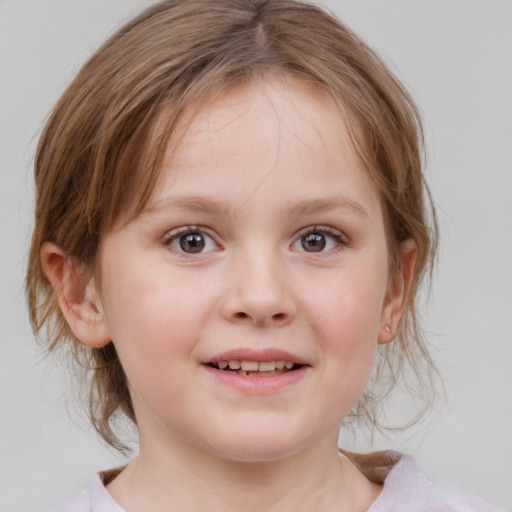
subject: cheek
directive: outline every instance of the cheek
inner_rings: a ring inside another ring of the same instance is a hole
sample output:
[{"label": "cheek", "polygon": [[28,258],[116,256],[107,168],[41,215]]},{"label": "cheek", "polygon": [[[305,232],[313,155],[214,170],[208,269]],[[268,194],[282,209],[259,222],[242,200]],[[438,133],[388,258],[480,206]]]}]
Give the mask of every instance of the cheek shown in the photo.
[{"label": "cheek", "polygon": [[310,297],[309,306],[311,323],[320,331],[324,331],[323,340],[334,350],[349,353],[353,350],[377,343],[377,335],[380,324],[386,284],[386,280],[382,272],[376,272],[366,265],[355,267],[340,270],[336,276],[330,276],[318,289],[318,293]]},{"label": "cheek", "polygon": [[339,404],[340,409],[346,413],[358,399],[366,385],[373,367],[377,346],[377,340],[386,286],[386,269],[385,262],[370,266],[366,261],[346,269],[340,269],[335,276],[330,275],[309,299],[309,322],[314,330],[314,335],[319,341],[320,356],[325,380],[329,385],[331,402]]},{"label": "cheek", "polygon": [[[105,315],[112,339],[128,377],[132,381],[139,380],[142,375],[154,375],[181,356],[193,354],[203,321],[210,313],[205,305],[213,303],[212,291],[203,287],[200,294],[195,283],[166,269],[164,265],[137,265],[135,261],[119,261],[104,268],[102,288],[106,291],[103,297]],[[172,371],[183,373],[186,369],[184,365],[176,365]]]}]

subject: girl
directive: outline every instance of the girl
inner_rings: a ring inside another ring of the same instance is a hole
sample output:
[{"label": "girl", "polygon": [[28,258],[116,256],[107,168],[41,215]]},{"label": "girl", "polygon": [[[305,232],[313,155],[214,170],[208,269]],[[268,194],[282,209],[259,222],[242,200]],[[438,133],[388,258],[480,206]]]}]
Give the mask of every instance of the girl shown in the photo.
[{"label": "girl", "polygon": [[422,130],[418,113],[408,94],[379,59],[360,39],[322,10],[297,1],[193,0],[157,3],[121,29],[85,65],[57,105],[41,137],[36,158],[36,219],[27,277],[27,290],[34,330],[49,329],[49,350],[68,343],[79,365],[89,368],[91,420],[101,436],[115,448],[125,448],[115,431],[115,417],[122,413],[138,425],[140,452],[127,466],[95,475],[88,489],[55,510],[344,510],[349,511],[494,510],[478,498],[464,491],[428,484],[410,457],[390,452],[362,456],[338,451],[339,422],[357,419],[378,426],[378,398],[388,393],[408,362],[427,383],[433,370],[417,320],[416,300],[420,284],[435,254],[435,215],[429,227],[428,196],[422,173]]}]

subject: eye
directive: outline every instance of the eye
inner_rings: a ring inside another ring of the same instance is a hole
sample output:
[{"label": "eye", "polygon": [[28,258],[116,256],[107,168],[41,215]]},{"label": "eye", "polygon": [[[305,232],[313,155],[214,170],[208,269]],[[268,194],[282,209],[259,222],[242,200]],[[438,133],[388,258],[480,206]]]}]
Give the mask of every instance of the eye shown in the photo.
[{"label": "eye", "polygon": [[292,246],[292,249],[311,253],[314,252],[327,252],[335,249],[342,245],[346,245],[346,240],[344,235],[340,232],[331,228],[315,227],[313,228],[309,228],[296,240]]},{"label": "eye", "polygon": [[196,228],[182,228],[182,229],[169,233],[165,243],[167,245],[179,252],[190,254],[195,254],[209,252],[217,249],[218,246],[211,236]]}]

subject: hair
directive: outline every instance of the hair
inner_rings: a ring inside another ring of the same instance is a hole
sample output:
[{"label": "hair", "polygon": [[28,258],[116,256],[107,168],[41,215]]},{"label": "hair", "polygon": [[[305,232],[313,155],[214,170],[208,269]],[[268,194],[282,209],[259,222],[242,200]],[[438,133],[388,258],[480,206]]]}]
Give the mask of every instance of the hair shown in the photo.
[{"label": "hair", "polygon": [[40,252],[43,242],[54,242],[93,276],[100,237],[120,224],[131,222],[142,210],[152,194],[160,172],[162,160],[177,128],[208,99],[234,85],[243,84],[271,72],[282,73],[321,89],[334,99],[347,125],[352,143],[380,193],[386,223],[391,272],[398,275],[401,268],[400,248],[405,240],[413,240],[417,249],[417,260],[406,311],[394,341],[379,351],[373,381],[350,415],[380,428],[379,404],[410,367],[420,396],[432,387],[433,366],[420,325],[417,302],[421,282],[431,271],[437,240],[435,213],[424,177],[423,133],[420,115],[409,94],[374,51],[338,20],[318,7],[296,0],[168,0],[151,6],[112,35],[84,65],[55,106],[40,137],[35,160],[36,203],[35,222],[26,278],[26,290],[33,329],[37,336],[45,325],[47,351],[65,348],[89,377],[89,412],[94,427],[105,441],[121,451],[125,446],[115,433],[115,418],[121,413],[136,421],[125,375],[113,343],[98,349],[83,345],[73,334],[59,307],[55,293],[41,268]]}]

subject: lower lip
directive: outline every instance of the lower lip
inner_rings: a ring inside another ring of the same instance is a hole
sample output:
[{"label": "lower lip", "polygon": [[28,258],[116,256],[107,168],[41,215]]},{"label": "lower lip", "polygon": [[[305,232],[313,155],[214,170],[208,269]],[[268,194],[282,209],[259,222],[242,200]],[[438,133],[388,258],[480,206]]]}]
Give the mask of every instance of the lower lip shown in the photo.
[{"label": "lower lip", "polygon": [[295,370],[276,375],[262,376],[245,376],[235,373],[217,369],[207,365],[203,365],[203,368],[214,378],[218,381],[224,384],[246,393],[251,394],[269,394],[280,390],[300,381],[310,370],[310,366],[303,366]]}]

